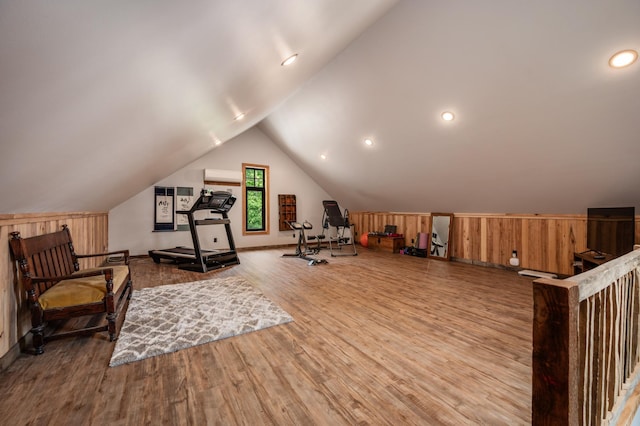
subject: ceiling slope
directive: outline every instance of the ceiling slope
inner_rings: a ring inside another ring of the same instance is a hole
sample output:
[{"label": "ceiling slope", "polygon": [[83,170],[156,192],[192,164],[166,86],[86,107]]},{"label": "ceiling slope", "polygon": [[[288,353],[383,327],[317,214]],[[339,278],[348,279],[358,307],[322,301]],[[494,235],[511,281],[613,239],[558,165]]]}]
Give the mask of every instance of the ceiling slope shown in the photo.
[{"label": "ceiling slope", "polygon": [[[619,49],[640,49],[640,3],[636,0],[584,0],[556,1],[468,0],[464,1],[401,1],[259,125],[315,180],[346,207],[354,210],[537,213],[585,213],[588,206],[633,205],[640,214],[640,63],[617,71],[607,65],[609,57]],[[439,114],[446,110],[454,112],[456,120],[444,123]],[[366,137],[374,141],[372,148],[362,144]]]},{"label": "ceiling slope", "polygon": [[[303,2],[296,0],[198,0],[183,2],[170,0],[102,2],[80,0],[48,1],[0,1],[0,174],[0,213],[71,211],[106,211],[211,150],[217,141],[225,142],[256,124],[393,5],[396,0],[326,0]],[[281,67],[280,62],[292,53],[299,53],[301,61],[291,68]],[[246,113],[245,121],[233,121],[238,113]]]}]

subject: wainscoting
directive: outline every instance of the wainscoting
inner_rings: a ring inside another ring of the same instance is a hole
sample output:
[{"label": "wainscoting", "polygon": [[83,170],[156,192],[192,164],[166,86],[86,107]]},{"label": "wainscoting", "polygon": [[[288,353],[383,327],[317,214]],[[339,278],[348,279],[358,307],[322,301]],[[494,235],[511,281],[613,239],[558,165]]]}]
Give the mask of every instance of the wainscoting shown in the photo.
[{"label": "wainscoting", "polygon": [[[454,213],[451,252],[452,258],[465,262],[508,266],[512,251],[517,250],[521,268],[567,275],[572,275],[573,253],[586,250],[586,215],[486,214]],[[407,245],[411,245],[419,232],[429,233],[430,213],[355,212],[349,212],[350,220],[355,225],[358,236],[364,233],[383,230],[385,225],[396,225],[398,233],[404,234]],[[640,241],[640,220],[636,217],[636,242]]]},{"label": "wainscoting", "polygon": [[[20,232],[22,237],[29,237],[59,230],[63,224],[67,224],[70,229],[76,252],[80,254],[104,252],[108,246],[108,213],[82,212],[78,213],[48,213],[26,214],[0,214],[0,357],[4,357],[10,350],[17,350],[17,344],[23,336],[27,334],[31,326],[30,313],[27,305],[24,300],[25,296],[16,278],[16,267],[12,261],[8,242],[11,237],[10,232]],[[81,267],[90,267],[101,261],[100,259],[82,260]],[[3,364],[12,361],[3,358]]]},{"label": "wainscoting", "polygon": [[[586,250],[586,215],[538,215],[480,214],[456,213],[454,217],[451,247],[451,254],[454,259],[470,263],[508,266],[512,250],[517,249],[522,268],[568,275],[572,274],[573,252]],[[65,223],[70,227],[77,253],[91,253],[108,251],[108,213],[80,212],[71,213],[0,214],[0,311],[0,359],[13,348],[30,329],[30,318],[28,308],[23,301],[24,297],[15,277],[15,267],[11,262],[8,242],[11,232],[18,231],[25,237],[56,231]],[[382,231],[387,224],[397,226],[397,232],[404,234],[406,245],[411,245],[419,232],[429,232],[430,213],[356,212],[350,212],[350,219],[355,225],[358,236],[373,231]],[[636,243],[640,242],[640,218],[636,217]],[[89,267],[94,265],[87,263],[80,266]]]}]

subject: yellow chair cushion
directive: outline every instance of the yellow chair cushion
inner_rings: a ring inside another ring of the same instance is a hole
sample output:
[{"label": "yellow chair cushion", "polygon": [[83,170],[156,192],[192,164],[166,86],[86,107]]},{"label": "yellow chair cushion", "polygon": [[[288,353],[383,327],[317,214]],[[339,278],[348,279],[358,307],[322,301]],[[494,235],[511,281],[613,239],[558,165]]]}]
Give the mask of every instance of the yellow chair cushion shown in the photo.
[{"label": "yellow chair cushion", "polygon": [[[41,295],[38,300],[43,310],[61,308],[98,302],[102,302],[106,294],[106,282],[103,274],[97,276],[87,277],[65,280],[61,281]],[[124,265],[117,265],[119,266],[92,268],[82,270],[77,273],[81,273],[113,268],[113,292],[117,293],[124,283],[129,272],[128,266]]]}]

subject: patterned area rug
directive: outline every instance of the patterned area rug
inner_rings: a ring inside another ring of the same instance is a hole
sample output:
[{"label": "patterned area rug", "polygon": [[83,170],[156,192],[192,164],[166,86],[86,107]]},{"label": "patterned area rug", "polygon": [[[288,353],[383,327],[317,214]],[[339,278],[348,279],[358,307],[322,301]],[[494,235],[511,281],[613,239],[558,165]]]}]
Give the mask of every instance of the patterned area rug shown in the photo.
[{"label": "patterned area rug", "polygon": [[162,286],[133,290],[132,297],[110,363],[111,367],[167,353],[229,337],[293,321],[292,317],[244,280],[237,277],[226,277],[195,282]]}]

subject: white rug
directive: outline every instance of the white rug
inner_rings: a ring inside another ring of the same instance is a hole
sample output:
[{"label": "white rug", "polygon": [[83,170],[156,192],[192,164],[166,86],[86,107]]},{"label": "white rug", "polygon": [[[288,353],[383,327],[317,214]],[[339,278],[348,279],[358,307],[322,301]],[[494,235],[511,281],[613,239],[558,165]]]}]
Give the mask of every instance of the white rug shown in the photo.
[{"label": "white rug", "polygon": [[110,363],[111,367],[171,352],[229,337],[293,321],[291,316],[268,299],[260,292],[243,279],[236,277],[226,277],[188,283],[161,286],[134,290],[126,314]]}]

